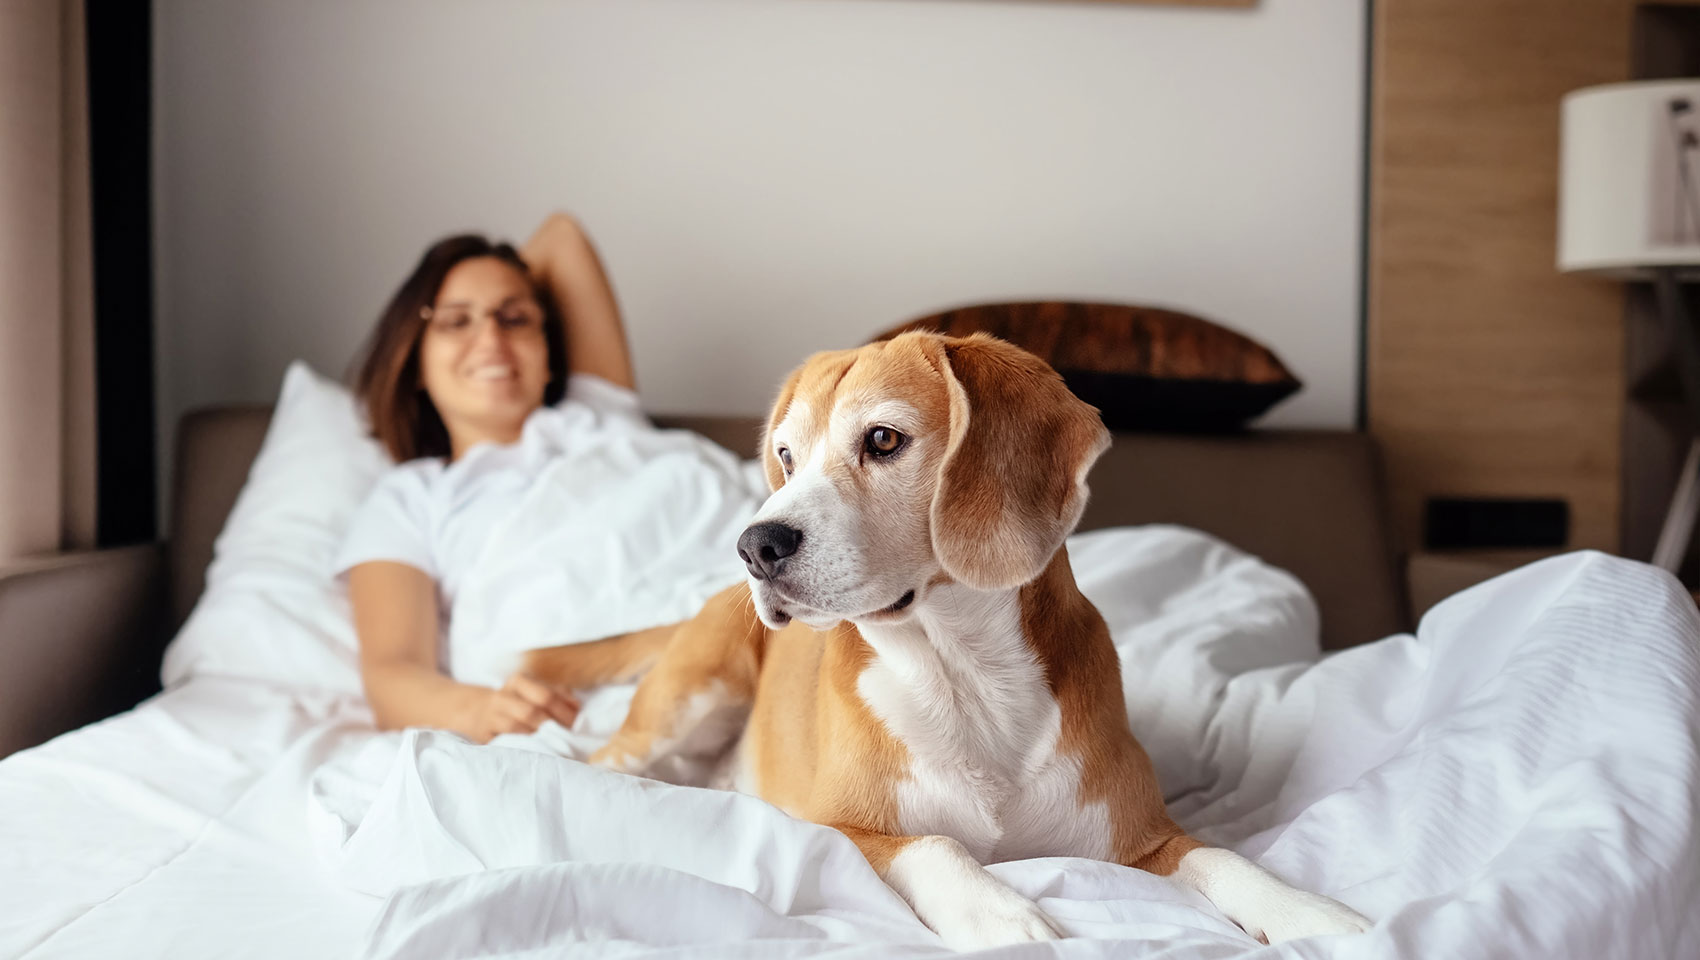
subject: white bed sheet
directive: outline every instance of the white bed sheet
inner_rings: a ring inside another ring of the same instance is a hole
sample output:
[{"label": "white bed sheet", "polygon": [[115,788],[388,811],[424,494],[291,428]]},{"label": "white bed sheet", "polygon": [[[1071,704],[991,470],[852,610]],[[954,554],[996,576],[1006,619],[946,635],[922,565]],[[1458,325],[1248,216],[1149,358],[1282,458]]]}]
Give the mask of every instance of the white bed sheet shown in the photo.
[{"label": "white bed sheet", "polygon": [[0,957],[64,958],[335,957],[353,954],[380,902],[334,882],[306,841],[304,783],[324,760],[372,739],[370,714],[359,701],[340,695],[277,687],[254,681],[209,677],[195,679],[128,712],[0,761]]},{"label": "white bed sheet", "polygon": [[[1181,822],[1203,839],[1242,851],[1299,886],[1339,898],[1379,922],[1371,933],[1262,947],[1196,895],[1141,871],[1062,857],[993,866],[995,874],[1042,905],[1075,940],[1005,949],[1003,957],[1135,955],[1199,960],[1232,956],[1644,958],[1700,956],[1700,850],[1695,837],[1700,684],[1700,619],[1689,596],[1664,572],[1587,552],[1544,561],[1452,598],[1425,618],[1417,637],[1396,637],[1316,661],[1264,667],[1268,641],[1287,643],[1280,631],[1214,631],[1236,599],[1179,583],[1183,603],[1152,610],[1136,587],[1178,566],[1157,566],[1106,596],[1102,577],[1083,578],[1118,639],[1136,729],[1153,750]],[[901,957],[935,955],[943,948],[836,831],[793,820],[751,798],[636,781],[543,754],[504,748],[475,749],[442,734],[414,733],[336,835],[339,876],[388,900],[368,949],[383,958],[724,955]],[[1146,531],[1148,559],[1194,542],[1183,533]],[[1101,571],[1109,559],[1080,548],[1078,568]]]},{"label": "white bed sheet", "polygon": [[[1315,609],[1291,579],[1191,532],[1148,527],[1118,541],[1098,533],[1072,542],[1083,586],[1116,628],[1133,723],[1156,761],[1178,818],[1205,839],[1241,850],[1300,885],[1339,897],[1380,922],[1373,934],[1261,949],[1196,896],[1142,872],[1083,860],[1049,859],[994,866],[994,872],[1039,902],[1078,938],[1005,956],[1700,957],[1700,848],[1696,842],[1700,681],[1700,621],[1686,592],[1658,570],[1590,553],[1535,564],[1449,600],[1426,618],[1417,636],[1394,637],[1314,662]],[[618,716],[624,691],[604,693],[577,730],[484,748],[438,733],[377,734],[353,697],[235,677],[197,676],[134,711],[0,762],[0,957],[674,956],[918,956],[943,950],[837,832],[790,819],[752,798],[618,777],[541,751],[579,751]]]}]

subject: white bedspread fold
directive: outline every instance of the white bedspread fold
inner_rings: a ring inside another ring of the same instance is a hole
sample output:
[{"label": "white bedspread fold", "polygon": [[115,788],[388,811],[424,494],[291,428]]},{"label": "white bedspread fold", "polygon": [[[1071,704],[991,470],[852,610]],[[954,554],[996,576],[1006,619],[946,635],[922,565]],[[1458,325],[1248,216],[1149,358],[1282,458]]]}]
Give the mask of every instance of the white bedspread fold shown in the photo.
[{"label": "white bedspread fold", "polygon": [[457,679],[498,687],[516,665],[518,653],[535,648],[586,641],[683,620],[694,614],[709,597],[744,577],[735,542],[768,493],[758,470],[702,437],[684,430],[562,430],[552,455],[489,538],[459,589],[449,633],[450,660]]},{"label": "white bedspread fold", "polygon": [[[1292,578],[1198,534],[1166,527],[1090,534],[1070,542],[1084,589],[1106,614],[1121,653],[1131,720],[1157,764],[1177,817],[1204,840],[1235,848],[1299,885],[1340,899],[1380,922],[1372,933],[1268,948],[1253,942],[1199,897],[1139,870],[1062,858],[1001,864],[993,872],[1040,903],[1076,939],[1009,950],[1001,956],[1225,956],[1642,958],[1700,956],[1700,848],[1696,842],[1700,668],[1700,620],[1688,595],[1670,576],[1644,565],[1584,552],[1538,563],[1456,596],[1429,613],[1419,631],[1316,660],[1314,607]],[[579,730],[478,748],[447,734],[417,732],[328,766],[315,782],[314,814],[326,862],[344,884],[387,900],[366,944],[376,957],[579,956],[914,956],[939,954],[941,946],[836,831],[793,820],[753,798],[618,777],[552,753],[577,753],[619,717],[612,707],[588,713]]]}]

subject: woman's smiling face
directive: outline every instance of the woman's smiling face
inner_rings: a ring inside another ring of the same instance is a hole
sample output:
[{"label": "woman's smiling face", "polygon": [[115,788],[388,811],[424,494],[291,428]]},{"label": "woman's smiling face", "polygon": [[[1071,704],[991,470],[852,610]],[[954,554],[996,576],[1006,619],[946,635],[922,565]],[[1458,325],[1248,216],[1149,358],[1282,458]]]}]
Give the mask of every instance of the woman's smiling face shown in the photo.
[{"label": "woman's smiling face", "polygon": [[455,457],[479,442],[511,443],[517,440],[527,416],[540,406],[549,380],[548,345],[543,326],[546,316],[529,278],[514,266],[494,257],[480,256],[460,262],[447,273],[431,308],[419,349],[420,379],[450,434]]}]

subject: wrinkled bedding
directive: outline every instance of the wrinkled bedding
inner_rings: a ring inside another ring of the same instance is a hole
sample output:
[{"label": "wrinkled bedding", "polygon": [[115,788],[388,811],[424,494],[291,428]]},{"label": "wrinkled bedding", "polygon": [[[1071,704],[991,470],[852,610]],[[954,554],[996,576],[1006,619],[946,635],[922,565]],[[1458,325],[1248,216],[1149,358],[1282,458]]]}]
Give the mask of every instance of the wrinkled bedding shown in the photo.
[{"label": "wrinkled bedding", "polygon": [[[1120,652],[1131,723],[1152,755],[1175,815],[1201,838],[1239,850],[1298,885],[1337,897],[1379,922],[1373,933],[1263,948],[1197,896],[1162,879],[1114,865],[1060,858],[994,865],[995,874],[1041,904],[1075,940],[1009,949],[1000,956],[1700,957],[1700,852],[1696,843],[1700,619],[1682,587],[1652,567],[1586,552],[1542,561],[1456,596],[1430,612],[1415,636],[1398,636],[1318,659],[1315,607],[1293,578],[1194,531],[1153,527],[1088,533],[1070,542],[1083,589],[1105,613]],[[226,657],[219,675],[190,675],[140,708],[0,762],[0,956],[382,956],[912,956],[943,949],[837,832],[791,819],[753,798],[629,778],[573,761],[617,725],[630,689],[598,692],[576,725],[480,747],[436,732],[376,733],[345,675],[317,685],[271,681],[283,638],[273,622],[252,676]]]}]

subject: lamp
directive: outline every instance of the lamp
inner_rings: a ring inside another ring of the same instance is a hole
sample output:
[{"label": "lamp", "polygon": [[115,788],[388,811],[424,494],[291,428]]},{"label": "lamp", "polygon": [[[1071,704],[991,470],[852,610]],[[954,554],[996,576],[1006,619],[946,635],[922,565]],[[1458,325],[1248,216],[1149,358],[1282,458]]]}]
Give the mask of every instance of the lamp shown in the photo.
[{"label": "lamp", "polygon": [[[1660,319],[1670,335],[1688,408],[1700,428],[1700,338],[1688,314],[1681,283],[1700,278],[1700,79],[1609,84],[1574,91],[1563,98],[1557,267],[1561,270],[1655,284]],[[1700,438],[1698,434],[1691,443],[1652,558],[1655,564],[1674,573],[1681,565],[1700,514]]]}]

